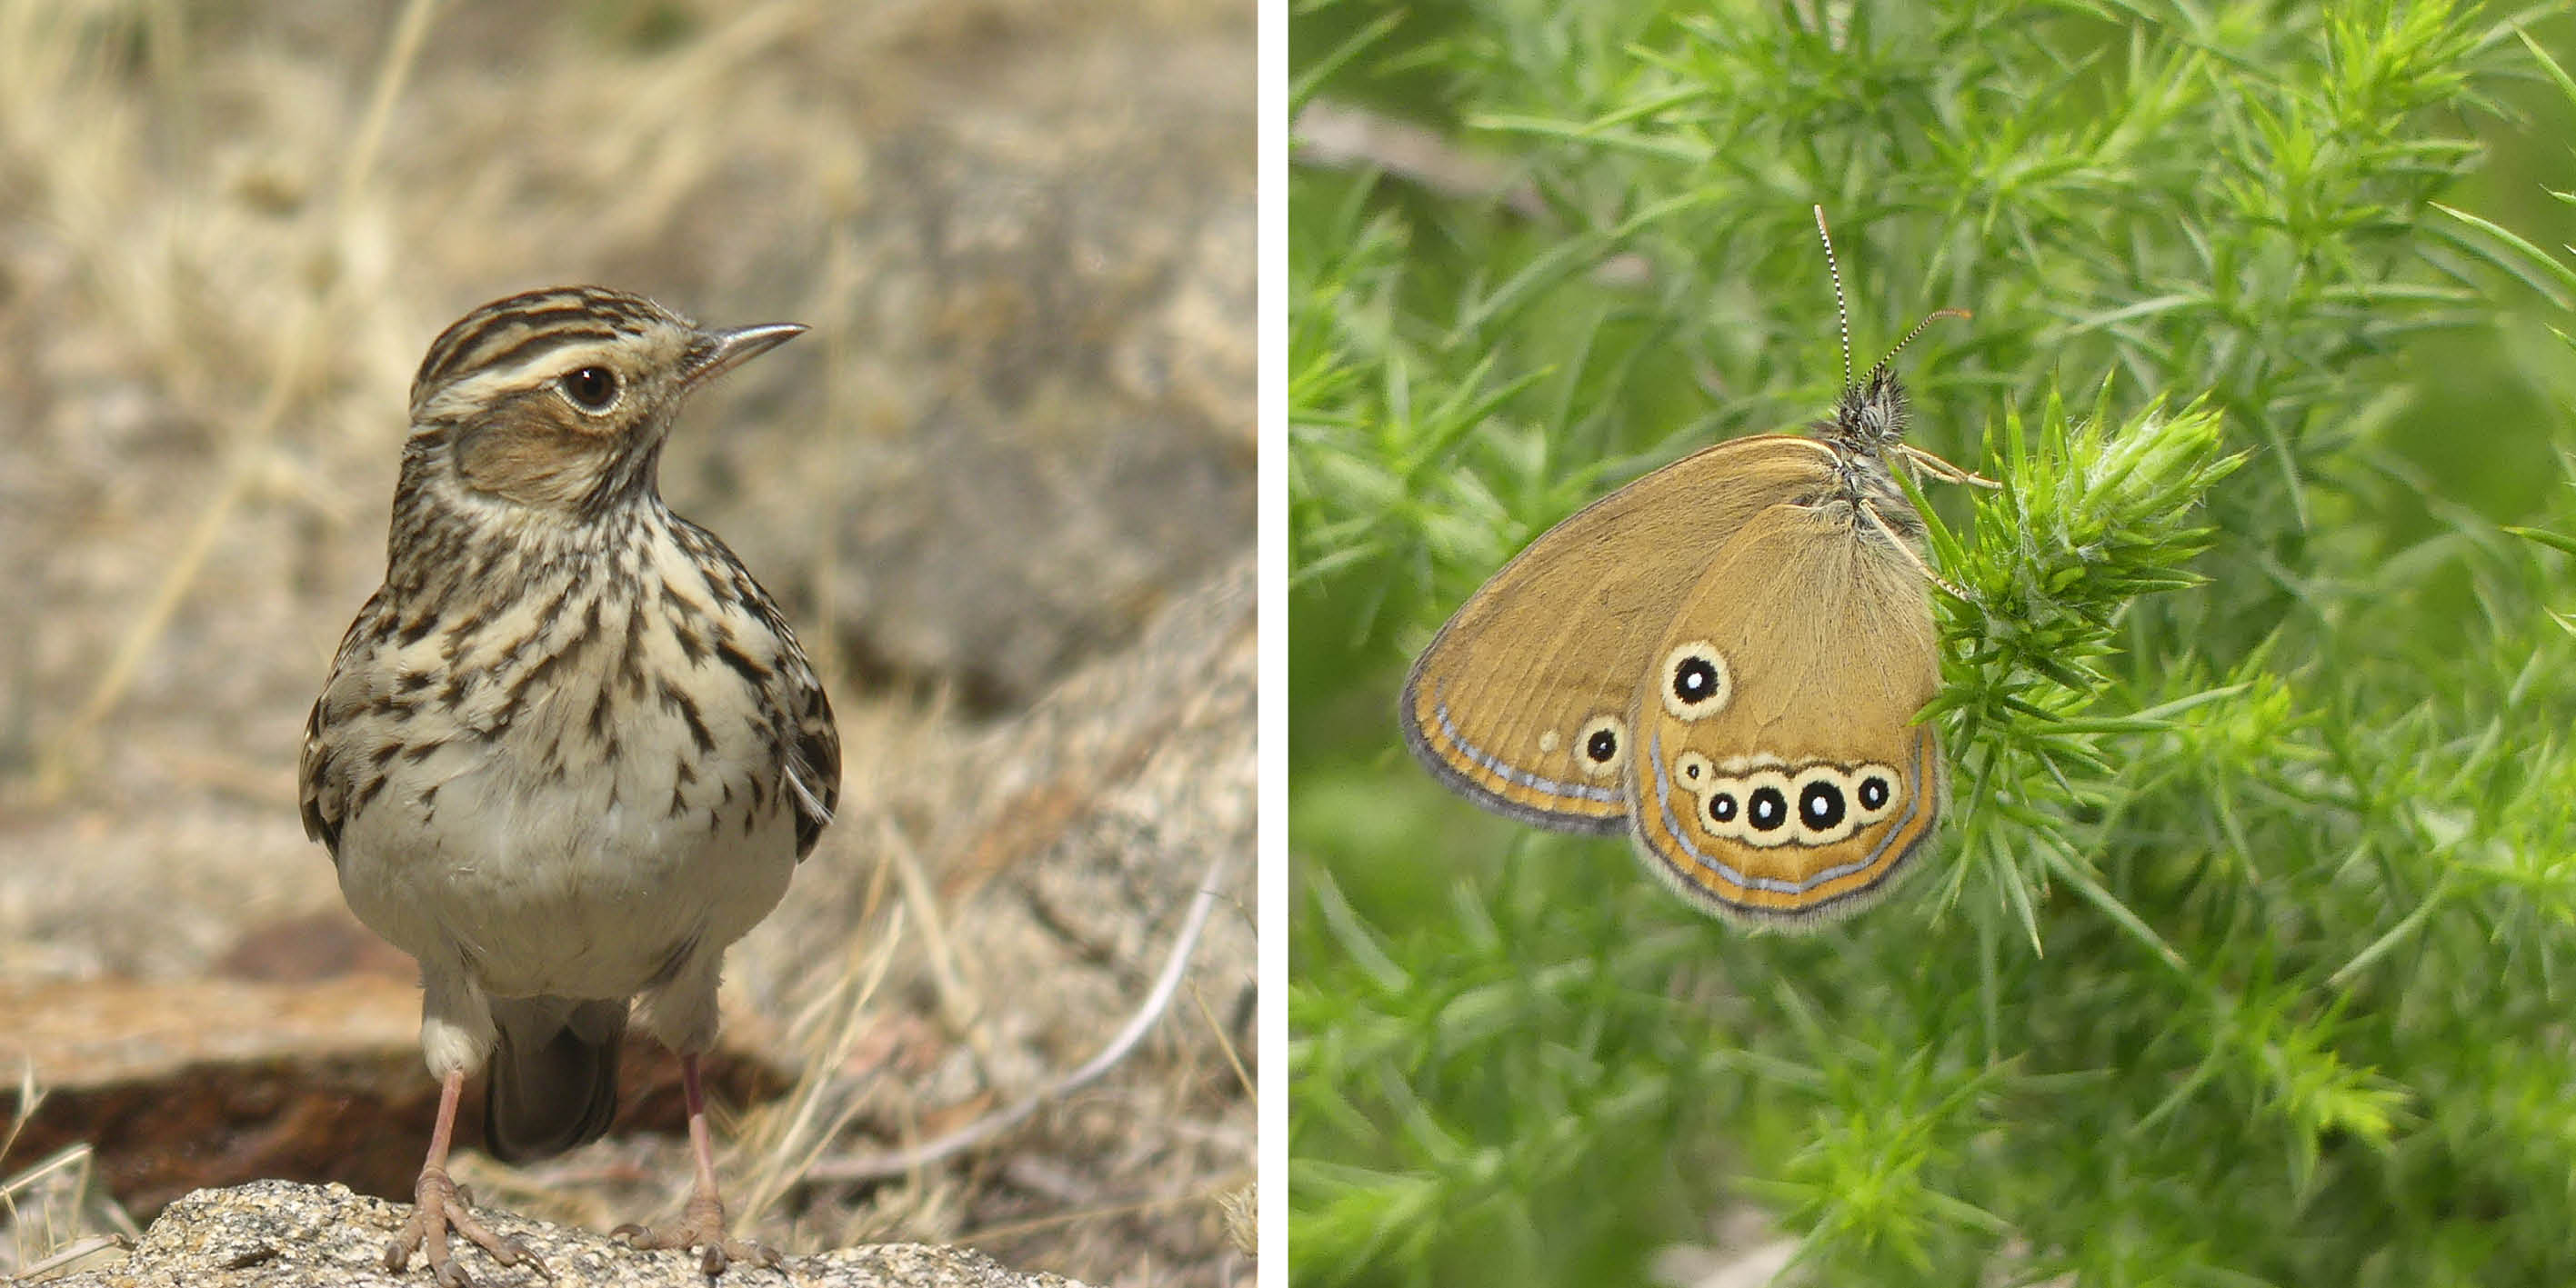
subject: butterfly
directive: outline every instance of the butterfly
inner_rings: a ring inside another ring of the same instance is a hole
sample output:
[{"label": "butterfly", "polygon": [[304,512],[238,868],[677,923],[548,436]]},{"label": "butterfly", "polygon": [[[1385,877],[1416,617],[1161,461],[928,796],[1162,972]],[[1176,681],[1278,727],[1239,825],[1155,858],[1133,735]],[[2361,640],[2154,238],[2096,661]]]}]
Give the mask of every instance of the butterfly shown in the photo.
[{"label": "butterfly", "polygon": [[1698,907],[1734,919],[1799,927],[1850,914],[1882,895],[1936,832],[1947,776],[1936,730],[1915,718],[1939,688],[1939,655],[1931,588],[1965,596],[1924,562],[1924,525],[1890,467],[1987,487],[1994,484],[1902,442],[1909,400],[1890,363],[1934,319],[1968,314],[1948,308],[1926,318],[1862,378],[1853,379],[1842,290],[1821,208],[1815,212],[1843,324],[1845,376],[1839,401],[1809,434],[1766,434],[1722,442],[1642,476],[1542,534],[1466,600],[1414,662],[1401,692],[1400,723],[1408,747],[1442,782],[1480,806],[1532,826],[1575,832],[1627,832],[1646,867]]}]

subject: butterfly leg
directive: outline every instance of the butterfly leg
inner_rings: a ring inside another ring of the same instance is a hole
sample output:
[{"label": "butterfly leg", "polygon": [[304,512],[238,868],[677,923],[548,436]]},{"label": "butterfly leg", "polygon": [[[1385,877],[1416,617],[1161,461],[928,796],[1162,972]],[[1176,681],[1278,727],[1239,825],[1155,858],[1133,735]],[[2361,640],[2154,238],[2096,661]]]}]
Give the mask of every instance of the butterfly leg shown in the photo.
[{"label": "butterfly leg", "polygon": [[1972,604],[1976,602],[1965,589],[1945,578],[1931,568],[1911,544],[1900,539],[1873,502],[1862,500],[1859,507],[1861,514],[1873,528],[1907,559],[1928,581],[1959,600]]},{"label": "butterfly leg", "polygon": [[1956,466],[1933,454],[1899,441],[1893,445],[1910,464],[1944,481],[1992,489],[2000,489],[2000,483]]}]

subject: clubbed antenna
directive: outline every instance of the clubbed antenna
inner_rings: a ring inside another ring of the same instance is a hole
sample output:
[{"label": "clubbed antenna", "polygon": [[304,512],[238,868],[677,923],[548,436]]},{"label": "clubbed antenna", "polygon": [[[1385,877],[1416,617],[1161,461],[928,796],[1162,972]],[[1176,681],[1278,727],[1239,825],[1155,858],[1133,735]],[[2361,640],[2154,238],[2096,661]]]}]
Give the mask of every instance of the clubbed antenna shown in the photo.
[{"label": "clubbed antenna", "polygon": [[1812,207],[1834,290],[1844,366],[1843,387],[1848,388],[1853,385],[1853,369],[1849,339],[1848,315],[1845,298],[1823,209],[1820,203]]}]

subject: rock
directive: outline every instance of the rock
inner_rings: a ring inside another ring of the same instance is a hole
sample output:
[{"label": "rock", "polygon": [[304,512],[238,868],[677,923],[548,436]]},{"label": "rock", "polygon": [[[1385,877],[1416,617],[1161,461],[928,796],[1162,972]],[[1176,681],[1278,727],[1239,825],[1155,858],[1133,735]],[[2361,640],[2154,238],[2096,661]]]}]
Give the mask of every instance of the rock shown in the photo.
[{"label": "rock", "polygon": [[[1117,18],[1043,44],[979,40],[919,51],[904,75],[943,111],[894,113],[850,132],[865,148],[839,221],[820,241],[784,236],[747,260],[729,300],[762,299],[819,329],[807,352],[781,351],[781,364],[816,364],[809,374],[777,376],[778,415],[747,417],[745,433],[675,435],[670,469],[754,567],[800,570],[854,673],[874,683],[947,689],[978,715],[1019,711],[1083,663],[1125,646],[1168,604],[1253,546],[1255,217],[1251,40],[1239,22],[1175,15],[1148,39]],[[757,195],[714,175],[676,213],[720,230],[766,219]],[[831,293],[816,289],[833,261],[862,267]]]},{"label": "rock", "polygon": [[[169,1205],[124,1260],[45,1281],[60,1288],[322,1288],[416,1288],[432,1281],[417,1255],[401,1274],[381,1269],[386,1245],[411,1208],[356,1194],[342,1186],[261,1181],[230,1189],[197,1191]],[[971,1249],[912,1244],[887,1244],[785,1258],[784,1280],[804,1288],[1080,1288],[1060,1275],[1018,1273]],[[487,1210],[479,1214],[498,1235],[520,1240],[560,1284],[604,1288],[708,1288],[693,1258],[680,1252],[642,1252],[604,1235]],[[481,1250],[456,1242],[456,1257],[481,1288],[514,1288],[546,1282],[526,1267],[497,1268]],[[745,1285],[777,1283],[779,1274],[737,1266],[721,1282]]]},{"label": "rock", "polygon": [[[798,875],[795,896],[746,942],[732,974],[776,1016],[806,1013],[850,979],[845,968],[818,967],[817,945],[876,942],[885,930],[866,913],[875,871],[912,849],[944,926],[935,944],[916,915],[871,1008],[872,1054],[849,1060],[849,1085],[866,1088],[853,1132],[816,1165],[801,1229],[845,1204],[855,1220],[881,1202],[901,1205],[892,1227],[919,1238],[991,1229],[1001,1256],[1108,1277],[1148,1264],[1151,1283],[1234,1283],[1237,1260],[1213,1196],[1255,1170],[1253,1097],[1237,1070],[1256,1065],[1254,936],[1257,652],[1255,570],[1248,552],[1159,612],[1133,645],[1081,667],[1024,715],[961,741],[907,752],[908,774],[851,772],[841,825]],[[1181,993],[1134,1051],[1085,1091],[1059,1097],[1003,1135],[894,1184],[839,1189],[849,1159],[920,1142],[1035,1093],[1099,1053],[1153,988],[1188,906],[1221,857],[1220,901],[1191,954]],[[882,819],[919,816],[900,840]],[[1082,1221],[1045,1222],[1063,1210],[1089,1212]]]}]

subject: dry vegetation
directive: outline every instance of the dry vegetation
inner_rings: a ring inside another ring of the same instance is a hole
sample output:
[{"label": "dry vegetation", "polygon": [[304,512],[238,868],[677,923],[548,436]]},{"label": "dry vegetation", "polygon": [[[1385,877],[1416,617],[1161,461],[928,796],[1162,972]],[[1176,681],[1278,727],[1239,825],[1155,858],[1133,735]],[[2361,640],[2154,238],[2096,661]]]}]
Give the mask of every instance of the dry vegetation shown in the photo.
[{"label": "dry vegetation", "polygon": [[[1010,1262],[1096,1282],[1221,1283],[1240,1273],[1217,1203],[1251,1175],[1251,916],[1252,16],[1242,2],[767,4],[600,2],[544,11],[499,4],[185,6],[152,0],[0,0],[0,881],[0,987],[42,999],[104,981],[194,981],[330,934],[339,905],[329,866],[295,819],[293,771],[301,720],[342,625],[377,580],[408,377],[432,335],[473,304],[528,286],[591,280],[646,292],[707,322],[806,321],[815,332],[709,394],[684,417],[664,469],[674,507],[723,533],[785,603],[831,683],[849,750],[842,821],[735,963],[737,1033],[798,1087],[737,1123],[730,1167],[766,1236],[800,1250],[870,1239],[972,1240]],[[1241,847],[1173,1008],[1122,1068],[970,1152],[887,1179],[855,1180],[862,1159],[998,1110],[1093,1055],[1148,992],[1198,882]],[[627,1135],[530,1174],[483,1168],[480,1193],[600,1227],[677,1203],[684,1148],[664,1137]],[[71,1197],[0,1239],[0,1270],[26,1263],[112,1219]],[[427,1118],[377,1127],[416,1148]]]}]

